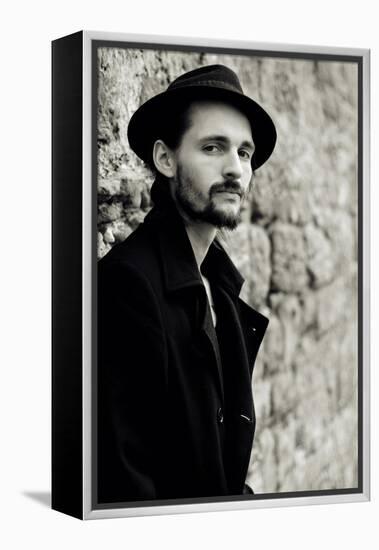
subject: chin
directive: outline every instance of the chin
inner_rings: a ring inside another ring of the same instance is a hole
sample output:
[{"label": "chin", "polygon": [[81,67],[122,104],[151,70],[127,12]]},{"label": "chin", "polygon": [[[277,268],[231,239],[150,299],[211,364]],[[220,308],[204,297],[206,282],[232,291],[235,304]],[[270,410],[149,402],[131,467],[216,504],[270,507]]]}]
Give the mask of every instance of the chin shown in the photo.
[{"label": "chin", "polygon": [[238,226],[241,221],[241,215],[240,208],[228,208],[212,207],[205,213],[205,217],[207,221],[219,229],[224,228],[233,230]]}]

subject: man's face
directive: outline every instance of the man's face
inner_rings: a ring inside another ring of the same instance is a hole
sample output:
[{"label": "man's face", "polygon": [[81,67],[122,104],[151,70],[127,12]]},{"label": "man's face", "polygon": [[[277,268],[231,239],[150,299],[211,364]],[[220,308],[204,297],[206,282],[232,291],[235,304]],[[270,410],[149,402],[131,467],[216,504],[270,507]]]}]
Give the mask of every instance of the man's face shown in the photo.
[{"label": "man's face", "polygon": [[252,178],[251,160],[254,150],[254,145],[249,121],[243,114],[232,106],[221,102],[204,102],[194,102],[189,112],[190,127],[184,134],[179,147],[174,153],[176,173],[171,183],[171,190],[178,205],[190,219],[209,223],[217,227],[235,228],[239,223],[242,203],[248,191]]}]

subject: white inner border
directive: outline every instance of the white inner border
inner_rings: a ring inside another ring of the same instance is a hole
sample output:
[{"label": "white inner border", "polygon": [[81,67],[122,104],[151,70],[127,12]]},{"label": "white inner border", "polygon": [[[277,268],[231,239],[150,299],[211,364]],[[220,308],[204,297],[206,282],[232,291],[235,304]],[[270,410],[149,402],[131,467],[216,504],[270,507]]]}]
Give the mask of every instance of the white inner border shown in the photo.
[{"label": "white inner border", "polygon": [[[370,178],[370,50],[365,49],[265,43],[197,38],[113,33],[93,31],[83,31],[83,229],[82,233],[83,255],[83,325],[82,329],[83,357],[83,519],[96,519],[213,511],[240,510],[247,509],[366,501],[370,499],[370,310],[370,265],[369,261],[370,241],[369,229],[370,199],[369,185]],[[91,154],[92,132],[92,66],[91,58],[92,40],[102,40],[118,42],[152,43],[203,47],[220,47],[234,49],[246,49],[279,52],[341,55],[362,57],[363,63],[363,195],[362,211],[363,221],[363,320],[363,389],[363,493],[337,495],[278,498],[248,501],[169,505],[128,508],[112,508],[100,510],[92,510],[92,454],[91,383],[92,347],[91,337],[92,313],[92,246],[91,242],[92,226],[92,163]]]}]

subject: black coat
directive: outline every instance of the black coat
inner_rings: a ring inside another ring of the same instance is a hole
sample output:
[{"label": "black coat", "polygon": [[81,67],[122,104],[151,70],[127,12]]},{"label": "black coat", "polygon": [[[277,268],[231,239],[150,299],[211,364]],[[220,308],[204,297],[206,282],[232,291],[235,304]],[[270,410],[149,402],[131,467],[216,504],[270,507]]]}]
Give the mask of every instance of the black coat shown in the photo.
[{"label": "black coat", "polygon": [[213,325],[206,293],[185,228],[174,207],[163,209],[153,209],[134,233],[122,243],[115,246],[98,264],[98,441],[97,470],[99,503],[220,496],[242,494],[254,436],[255,422],[251,383],[253,365],[268,322],[266,318],[238,298],[243,279],[221,246],[213,242],[202,265],[202,272],[209,279],[217,310],[217,338]]}]

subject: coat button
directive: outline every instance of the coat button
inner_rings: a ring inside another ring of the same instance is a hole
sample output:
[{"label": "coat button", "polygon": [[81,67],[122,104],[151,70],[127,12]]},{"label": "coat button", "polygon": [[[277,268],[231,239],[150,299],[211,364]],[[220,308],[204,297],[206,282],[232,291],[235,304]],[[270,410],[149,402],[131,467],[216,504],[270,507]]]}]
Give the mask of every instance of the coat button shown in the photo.
[{"label": "coat button", "polygon": [[224,420],[223,412],[221,408],[221,406],[217,411],[217,420],[219,424],[222,424]]}]

